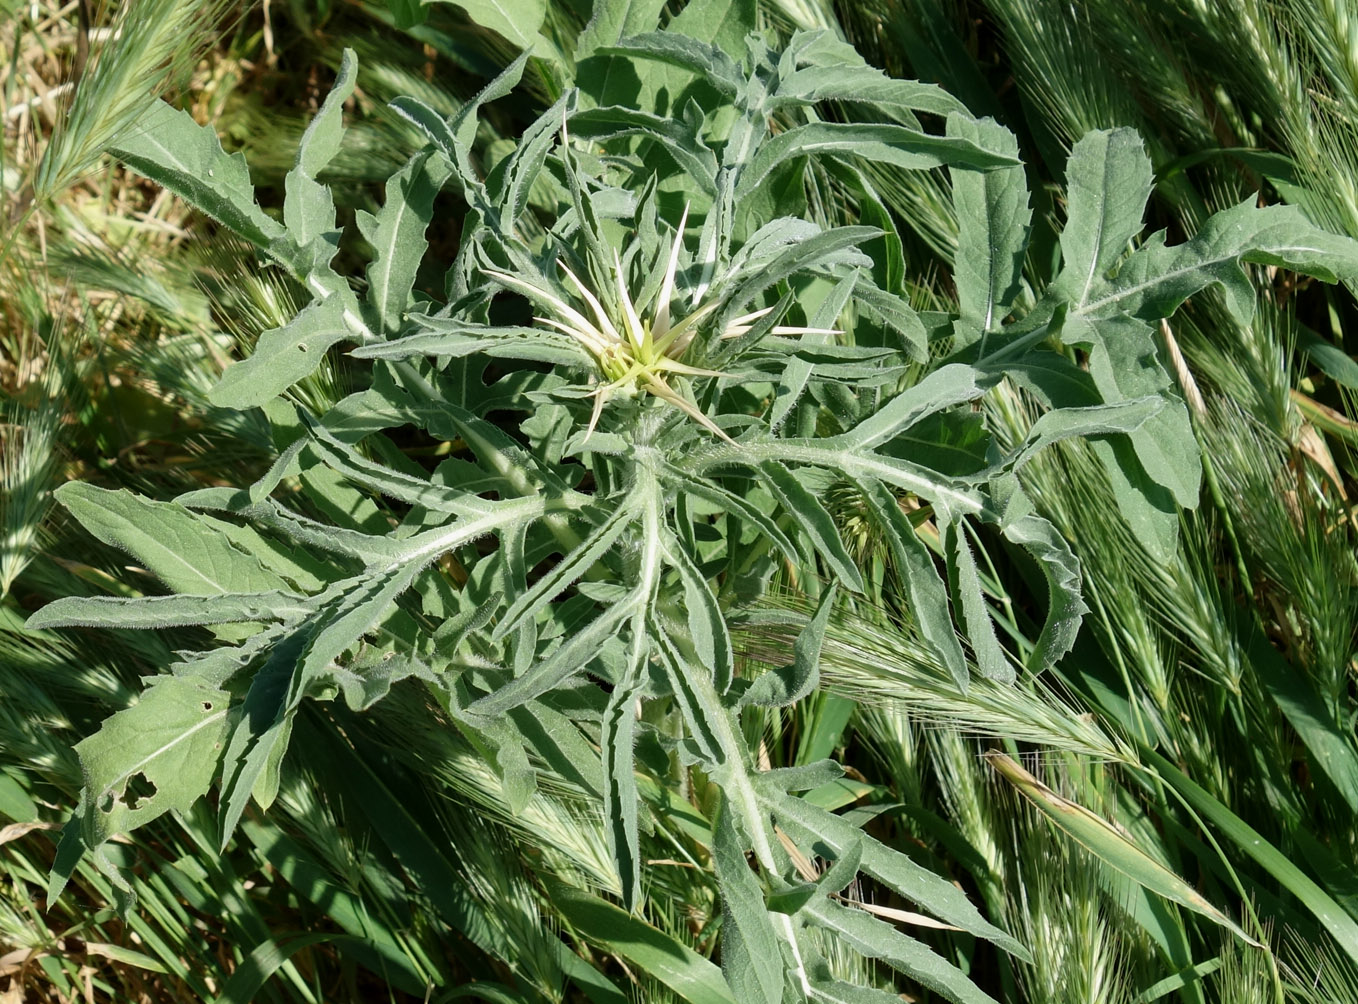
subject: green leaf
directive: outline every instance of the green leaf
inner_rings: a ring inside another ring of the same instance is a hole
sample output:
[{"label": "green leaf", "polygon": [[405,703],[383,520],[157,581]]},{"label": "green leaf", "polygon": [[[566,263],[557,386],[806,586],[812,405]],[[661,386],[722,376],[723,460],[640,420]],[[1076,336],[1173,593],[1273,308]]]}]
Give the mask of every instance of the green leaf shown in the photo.
[{"label": "green leaf", "polygon": [[[996,330],[1010,310],[1019,289],[1031,215],[1024,169],[1021,165],[985,172],[952,170],[953,200],[958,222],[958,246],[954,266],[961,322],[983,333]],[[991,120],[976,120],[956,111],[947,120],[947,136],[972,143],[978,148],[1018,164],[1018,142],[1009,130]]]},{"label": "green leaf", "polygon": [[823,593],[813,615],[794,642],[793,664],[773,669],[756,679],[741,697],[739,706],[786,707],[804,698],[819,685],[819,660],[826,624],[836,596],[836,584],[832,583]]},{"label": "green leaf", "polygon": [[1154,983],[1145,989],[1133,1000],[1133,1004],[1147,1004],[1163,998],[1176,991],[1189,987],[1220,969],[1222,965],[1222,959],[1217,957],[1186,968]]},{"label": "green leaf", "polygon": [[907,937],[889,925],[858,908],[843,906],[821,897],[815,897],[803,909],[804,915],[835,934],[866,957],[880,959],[927,988],[958,1004],[995,1004],[994,1000],[978,988],[965,974],[922,943]]},{"label": "green leaf", "polygon": [[877,320],[898,336],[901,346],[912,359],[923,362],[928,356],[928,334],[918,314],[902,297],[881,289],[860,277],[854,289],[854,301],[857,306],[864,309],[868,317]]},{"label": "green leaf", "polygon": [[1007,755],[992,753],[987,757],[991,765],[1053,823],[1102,861],[1147,889],[1213,921],[1255,947],[1259,944],[1232,920],[1209,902],[1188,883],[1145,853],[1117,828],[1083,807],[1060,796]]},{"label": "green leaf", "polygon": [[[423,506],[439,512],[466,518],[484,517],[494,510],[494,504],[467,492],[443,487],[418,476],[394,470],[369,460],[351,446],[330,433],[326,426],[300,413],[309,438],[297,442],[304,443],[330,467],[350,481],[406,503]],[[251,494],[258,494],[264,487],[272,491],[273,471],[264,484],[257,483]]]},{"label": "green leaf", "polygon": [[[871,261],[856,250],[858,245],[882,234],[877,228],[850,226],[821,230],[796,221],[801,225],[773,230],[774,223],[763,229],[732,263],[732,273],[742,276],[740,283],[728,294],[725,312],[728,316],[745,308],[756,296],[778,283],[799,273],[832,264],[867,265]],[[759,245],[753,243],[762,237]]]},{"label": "green leaf", "polygon": [[1350,389],[1358,389],[1358,363],[1348,354],[1340,348],[1323,339],[1312,329],[1300,324],[1297,327],[1297,339],[1299,346],[1315,366],[1331,379]]},{"label": "green leaf", "polygon": [[551,882],[548,891],[551,902],[574,930],[588,940],[620,956],[691,1004],[737,1004],[717,967],[680,942],[649,924],[590,894]]},{"label": "green leaf", "polygon": [[[755,779],[760,803],[773,813],[779,824],[798,845],[814,850],[818,855],[838,859],[846,855],[855,843],[861,842],[861,871],[873,877],[945,922],[988,940],[1019,958],[1027,958],[1028,954],[1021,944],[998,928],[985,921],[963,892],[947,879],[924,868],[905,855],[869,837],[844,818],[819,808],[802,799],[788,794],[778,786],[777,779],[761,775]],[[822,844],[827,854],[815,850]]]},{"label": "green leaf", "polygon": [[30,617],[26,624],[28,630],[78,626],[113,627],[127,629],[149,629],[216,624],[295,619],[309,612],[303,597],[290,593],[275,591],[249,594],[179,595],[135,598],[91,597],[65,597],[48,604]]},{"label": "green leaf", "polygon": [[1082,438],[1115,433],[1133,434],[1167,406],[1164,396],[1145,396],[1109,404],[1084,407],[1066,407],[1044,413],[1033,423],[1024,442],[1003,465],[1007,470],[1016,471],[1032,460],[1038,453],[1057,442],[1072,438]]},{"label": "green leaf", "polygon": [[1067,224],[1060,237],[1064,268],[1055,283],[1079,309],[1087,304],[1092,289],[1104,279],[1128,249],[1133,238],[1143,229],[1143,216],[1152,188],[1152,168],[1139,135],[1130,128],[1089,132],[1075,144],[1067,164]]},{"label": "green leaf", "polygon": [[935,136],[906,126],[887,124],[816,122],[791,128],[763,143],[741,175],[736,192],[737,201],[748,198],[782,163],[804,156],[844,155],[907,170],[923,170],[946,165],[985,169],[1016,166],[1015,158],[993,153],[966,139]]},{"label": "green leaf", "polygon": [[81,764],[86,802],[84,829],[87,845],[94,848],[110,837],[128,832],[171,810],[185,814],[205,794],[217,770],[225,738],[230,694],[182,677],[159,677],[145,690],[137,703],[105,720],[98,732],[75,745]]},{"label": "green leaf", "polygon": [[[425,563],[417,559],[399,562],[379,571],[368,571],[357,584],[340,593],[340,597],[310,640],[302,660],[303,669],[310,675],[321,672],[379,623],[394,606],[397,597],[409,587]],[[347,583],[339,583],[335,590],[340,591]],[[298,687],[306,680],[294,682],[294,687]],[[299,692],[293,699],[300,699]]]},{"label": "green leaf", "polygon": [[816,552],[824,558],[841,582],[853,591],[862,592],[863,580],[853,559],[846,550],[832,517],[810,491],[784,466],[774,461],[765,461],[758,466],[764,483],[774,494],[780,505],[797,523],[810,540]]},{"label": "green leaf", "polygon": [[568,110],[575,107],[576,95],[568,92],[523,131],[513,151],[492,175],[492,180],[498,179],[501,185],[493,186],[493,194],[501,206],[500,231],[505,238],[513,238],[515,226],[528,203],[535,184],[540,176],[551,148],[564,124]]},{"label": "green leaf", "polygon": [[712,45],[737,59],[745,57],[747,36],[756,30],[758,21],[755,0],[691,0],[667,25],[667,34],[689,36]]},{"label": "green leaf", "polygon": [[[576,48],[577,64],[594,55],[600,48],[615,45],[623,39],[641,35],[657,27],[663,5],[662,0],[601,0],[594,3],[590,20],[578,37]],[[605,92],[605,88],[600,88],[596,96]]]},{"label": "green leaf", "polygon": [[[475,23],[493,30],[520,49],[531,49],[545,18],[546,12],[546,0],[454,0]],[[452,0],[425,0],[426,3],[446,3]]]},{"label": "green leaf", "polygon": [[384,205],[375,215],[358,210],[355,223],[373,249],[373,258],[366,271],[368,286],[367,299],[377,317],[376,330],[392,335],[400,329],[404,313],[412,301],[412,288],[427,245],[424,233],[432,219],[433,201],[452,169],[445,158],[428,153],[418,154],[387,181]]},{"label": "green leaf", "polygon": [[666,465],[664,472],[668,483],[687,494],[715,506],[718,511],[727,511],[759,531],[790,561],[795,563],[801,560],[795,546],[773,520],[760,511],[739,494],[727,490],[717,485],[698,480],[670,465]]},{"label": "green leaf", "polygon": [[721,935],[723,973],[737,998],[743,1002],[777,1004],[783,999],[784,967],[777,935],[758,880],[746,860],[746,847],[739,834],[730,808],[723,800],[715,818],[712,855],[722,894],[723,921]]},{"label": "green leaf", "polygon": [[351,666],[333,668],[326,676],[338,685],[349,708],[357,713],[368,710],[387,696],[393,684],[409,678],[417,678],[436,685],[442,685],[442,679],[428,667],[413,657],[388,652],[357,661]]},{"label": "green leaf", "polygon": [[290,958],[299,952],[319,944],[341,947],[348,943],[363,944],[361,939],[326,932],[295,937],[283,945],[273,938],[269,938],[256,945],[237,966],[230,978],[224,985],[212,1004],[247,1004],[255,999],[271,976],[286,964]]},{"label": "green leaf", "polygon": [[913,525],[901,509],[896,497],[879,481],[860,482],[859,487],[870,517],[883,533],[909,597],[910,609],[921,634],[960,688],[965,690],[969,677],[966,661],[954,626],[946,587],[930,552],[918,537]]},{"label": "green leaf", "polygon": [[446,120],[427,104],[413,97],[401,96],[390,102],[391,109],[406,119],[424,134],[454,167],[451,178],[461,185],[464,198],[487,222],[496,223],[499,212],[488,200],[478,172],[472,162],[471,151],[477,125],[477,114],[484,104],[507,96],[519,82],[527,64],[529,53],[525,52],[512,62],[471,100],[465,103],[450,120]]},{"label": "green leaf", "polygon": [[195,595],[262,592],[288,589],[284,579],[264,568],[259,560],[236,549],[226,537],[214,531],[209,523],[178,504],[147,501],[124,490],[110,491],[79,482],[70,482],[58,488],[54,495],[93,536],[132,555],[138,563],[175,591]]},{"label": "green leaf", "polygon": [[225,849],[253,795],[257,794],[262,804],[273,786],[268,777],[270,764],[278,765],[287,748],[295,705],[290,699],[297,663],[305,647],[307,635],[297,632],[285,638],[271,649],[264,664],[253,678],[223,755],[222,794],[220,801],[220,845]]},{"label": "green leaf", "polygon": [[1245,645],[1245,652],[1258,680],[1310,752],[1313,761],[1354,813],[1358,815],[1358,751],[1354,748],[1353,731],[1335,723],[1324,702],[1303,673],[1282,656],[1256,628]]},{"label": "green leaf", "polygon": [[138,173],[156,182],[296,272],[298,265],[284,242],[284,227],[258,207],[244,157],[240,154],[226,155],[213,128],[198,125],[188,112],[175,109],[159,100],[142,117],[135,128],[122,132],[109,151]]}]

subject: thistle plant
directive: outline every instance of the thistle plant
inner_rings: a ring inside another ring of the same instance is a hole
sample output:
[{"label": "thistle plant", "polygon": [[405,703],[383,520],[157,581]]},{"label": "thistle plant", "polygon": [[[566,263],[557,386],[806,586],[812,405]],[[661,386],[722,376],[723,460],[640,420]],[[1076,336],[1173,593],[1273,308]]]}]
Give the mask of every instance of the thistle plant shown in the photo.
[{"label": "thistle plant", "polygon": [[[1036,452],[1067,437],[1093,437],[1126,510],[1147,522],[1197,498],[1197,456],[1162,440],[1187,419],[1154,352],[1154,322],[1210,283],[1234,293],[1249,259],[1334,277],[1358,274],[1354,245],[1312,229],[1295,212],[1238,206],[1174,249],[1155,236],[1133,252],[1151,168],[1132,133],[1092,133],[1072,152],[1064,271],[1035,302],[1019,295],[1030,210],[1014,137],[930,85],[888,79],[827,33],[796,33],[781,52],[753,33],[733,52],[672,30],[623,37],[624,16],[607,4],[586,32],[589,52],[643,82],[628,104],[608,103],[609,89],[581,80],[525,130],[514,152],[483,177],[470,156],[479,107],[514,90],[528,60],[523,56],[449,120],[410,97],[392,105],[428,142],[388,181],[385,204],[355,221],[372,257],[360,284],[335,271],[336,209],[319,176],[339,149],[356,67],[351,55],[301,143],[279,221],[256,205],[244,163],[183,113],[158,105],[115,153],[254,245],[314,298],[225,374],[212,395],[219,406],[265,409],[281,451],[269,474],[249,487],[209,487],[164,503],[70,483],[57,496],[93,535],[127,550],[171,590],[164,597],[62,599],[33,615],[30,626],[211,627],[216,643],[184,654],[79,749],[87,783],[54,878],[54,894],[82,849],[101,861],[105,841],[167,811],[186,811],[220,778],[221,840],[229,840],[251,800],[266,810],[277,794],[294,721],[304,701],[338,699],[361,711],[415,680],[500,777],[510,813],[533,796],[536,763],[567,769],[599,800],[624,907],[643,903],[638,777],[701,774],[720,792],[693,841],[721,887],[724,978],[738,1001],[895,999],[836,981],[818,947],[826,936],[955,1002],[991,1000],[953,963],[840,894],[860,875],[942,922],[1023,957],[1023,945],[988,921],[955,884],[802,795],[836,780],[842,769],[829,760],[763,771],[739,724],[746,707],[785,708],[814,690],[831,606],[865,581],[822,497],[852,495],[898,569],[924,644],[961,689],[972,665],[998,686],[1048,669],[1072,647],[1082,614],[1078,564],[1064,540],[1027,500],[1019,474]],[[918,315],[905,299],[900,237],[862,169],[867,163],[903,171],[948,167],[960,220],[956,315]],[[738,675],[730,621],[759,618],[758,600],[781,567],[810,585],[813,612],[797,621],[789,662],[752,679]],[[980,580],[985,548],[998,540],[1028,553],[1046,583],[1037,642],[1021,651],[1002,645]],[[361,386],[324,414],[309,414],[290,392],[340,343],[369,365]],[[973,407],[1004,379],[1028,389],[1043,410],[1019,445],[1001,451]],[[466,204],[459,253],[437,294],[419,276],[436,195],[447,187]],[[858,196],[860,225],[827,227],[808,217],[807,178],[832,177]],[[977,446],[967,463],[941,471],[914,439],[929,422]],[[861,102],[879,122],[827,122],[816,110],[824,101]],[[906,514],[907,500],[939,531],[936,553]],[[431,469],[415,459],[410,431],[445,458]],[[813,881],[793,864],[817,856],[831,864]]]}]

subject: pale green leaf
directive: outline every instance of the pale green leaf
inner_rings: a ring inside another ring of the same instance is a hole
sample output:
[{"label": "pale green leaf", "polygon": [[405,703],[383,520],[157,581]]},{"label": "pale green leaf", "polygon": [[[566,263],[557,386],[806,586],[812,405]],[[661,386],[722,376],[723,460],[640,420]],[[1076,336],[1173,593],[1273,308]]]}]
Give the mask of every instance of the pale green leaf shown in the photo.
[{"label": "pale green leaf", "polygon": [[491,716],[507,711],[558,687],[562,682],[582,671],[587,664],[598,655],[604,641],[613,636],[617,628],[633,610],[638,598],[632,597],[627,601],[616,603],[574,634],[563,644],[520,676],[470,705],[467,710],[470,715]]},{"label": "pale green leaf", "polygon": [[766,908],[759,882],[746,860],[746,847],[739,834],[730,808],[723,801],[714,822],[712,856],[722,891],[722,962],[724,976],[739,1000],[753,1004],[778,1004],[782,999],[784,983],[784,967],[778,941],[770,914]]},{"label": "pale green leaf", "polygon": [[264,332],[248,358],[229,367],[209,393],[210,400],[219,406],[241,409],[260,406],[278,396],[294,384],[311,375],[321,364],[328,349],[342,340],[361,340],[366,332],[363,322],[352,310],[342,294],[336,293],[325,299],[315,301],[304,308],[285,325]]},{"label": "pale green leaf", "polygon": [[683,588],[689,630],[695,653],[701,665],[711,673],[717,693],[725,693],[729,686],[734,672],[734,652],[725,619],[709,584],[680,540],[669,534],[665,542],[665,558],[679,573]]},{"label": "pale green leaf", "polygon": [[1014,167],[1018,162],[1013,158],[991,152],[966,139],[936,136],[903,125],[826,122],[816,122],[792,128],[764,142],[741,175],[736,194],[737,199],[744,199],[754,192],[779,165],[796,158],[841,155],[909,170],[922,170],[948,165],[984,170],[999,167]]},{"label": "pale green leaf", "polygon": [[796,33],[789,44],[796,52],[797,70],[781,80],[772,97],[771,106],[776,107],[786,103],[809,104],[825,101],[865,102],[890,110],[921,111],[944,116],[954,112],[965,112],[962,103],[937,86],[916,81],[895,79],[868,65],[854,47],[828,31]]},{"label": "pale green leaf", "polygon": [[226,155],[213,128],[197,124],[188,112],[175,109],[163,102],[156,102],[142,117],[135,128],[121,134],[109,151],[134,170],[177,195],[296,272],[296,264],[284,242],[284,227],[258,207],[244,157],[240,154]]},{"label": "pale green leaf", "polygon": [[1056,284],[1078,308],[1085,306],[1091,291],[1127,251],[1131,241],[1143,228],[1143,216],[1152,188],[1152,168],[1139,135],[1129,128],[1089,132],[1075,144],[1067,164],[1067,223],[1060,238],[1064,266]]},{"label": "pale green leaf", "polygon": [[25,625],[30,630],[75,626],[86,627],[94,626],[133,629],[149,629],[216,624],[286,620],[304,615],[310,609],[303,604],[304,598],[295,594],[275,591],[249,594],[179,595],[136,598],[99,597],[65,597],[48,604],[30,617]]},{"label": "pale green leaf", "polygon": [[577,368],[594,369],[595,363],[578,341],[564,334],[541,328],[511,327],[488,327],[450,318],[412,313],[408,324],[418,330],[386,342],[369,343],[350,351],[352,357],[370,359],[403,359],[418,355],[440,358],[459,358],[479,353],[498,358],[527,360]]},{"label": "pale green leaf", "polygon": [[[983,333],[997,329],[1010,310],[1019,289],[1031,215],[1025,173],[1021,165],[985,172],[952,170],[953,201],[958,221],[958,246],[954,264],[954,276],[958,292],[961,322]],[[947,136],[970,142],[1000,158],[1018,162],[1018,142],[1010,131],[989,119],[978,121],[956,111],[947,120]]]},{"label": "pale green leaf", "polygon": [[1044,413],[1032,425],[1024,442],[1005,462],[1004,466],[1010,470],[1017,471],[1034,458],[1038,453],[1057,442],[1072,438],[1081,438],[1118,433],[1128,434],[1136,432],[1168,405],[1164,396],[1144,396],[1102,405],[1062,408]]},{"label": "pale green leaf", "polygon": [[789,665],[772,669],[756,679],[741,697],[740,706],[786,707],[807,696],[819,685],[819,660],[825,629],[836,595],[836,587],[833,583],[823,593],[813,614],[794,642],[793,662]]},{"label": "pale green leaf", "polygon": [[57,489],[55,496],[93,536],[130,554],[173,591],[197,595],[262,592],[287,589],[287,583],[252,556],[242,552],[205,522],[179,504],[149,501],[124,490],[110,491],[79,482],[70,482]]},{"label": "pale green leaf", "polygon": [[1105,316],[1120,312],[1152,321],[1171,316],[1185,299],[1207,286],[1219,286],[1234,319],[1245,325],[1254,315],[1257,290],[1244,267],[1245,262],[1272,265],[1311,275],[1326,282],[1358,280],[1358,242],[1322,231],[1311,225],[1299,209],[1292,206],[1258,207],[1253,198],[1211,216],[1191,240],[1169,248],[1160,234],[1148,241],[1124,262],[1113,279],[1091,288],[1080,314]]},{"label": "pale green leaf", "polygon": [[320,109],[308,125],[300,141],[294,167],[285,178],[284,221],[291,240],[300,247],[306,249],[311,271],[327,264],[337,248],[337,240],[329,238],[335,226],[335,209],[329,190],[315,179],[338,153],[343,136],[342,107],[353,92],[357,73],[357,62],[353,51],[347,48],[343,53],[337,78]]},{"label": "pale green leaf", "polygon": [[571,116],[570,129],[573,134],[594,139],[601,143],[622,136],[639,136],[652,140],[670,155],[689,179],[697,183],[710,195],[716,195],[717,158],[687,124],[680,120],[624,107],[613,106],[577,112]]},{"label": "pale green leaf", "polygon": [[898,568],[909,598],[911,613],[920,632],[959,687],[965,689],[969,676],[966,661],[953,622],[947,591],[933,558],[893,494],[879,482],[869,481],[859,485],[870,517],[883,533]]},{"label": "pale green leaf", "polygon": [[[188,812],[209,787],[219,764],[226,732],[229,695],[189,678],[159,677],[146,689],[136,704],[106,719],[97,733],[81,741],[75,748],[80,759],[87,799],[85,834],[91,848],[112,836],[129,832],[168,811]],[[145,785],[140,793],[132,785]]]},{"label": "pale green leaf", "polygon": [[634,761],[634,749],[638,699],[640,695],[644,646],[638,642],[636,649],[637,660],[629,665],[624,677],[614,688],[600,722],[600,743],[604,785],[603,810],[609,847],[619,879],[624,907],[632,911],[641,903],[641,860],[638,831],[638,800]]},{"label": "pale green leaf", "polygon": [[1030,673],[1036,676],[1052,666],[1073,647],[1086,606],[1081,597],[1081,571],[1078,559],[1048,520],[1034,513],[1002,524],[1001,529],[1007,539],[1028,551],[1037,561],[1048,586],[1048,614],[1026,665]]},{"label": "pale green leaf", "polygon": [[628,56],[660,62],[690,72],[728,96],[735,96],[745,83],[744,76],[735,62],[720,48],[686,33],[665,31],[631,36],[596,50],[602,54]]},{"label": "pale green leaf", "polygon": [[[1128,430],[1130,443],[1146,476],[1172,493],[1177,504],[1189,509],[1197,506],[1202,471],[1198,445],[1187,410],[1172,389],[1171,379],[1160,362],[1152,328],[1137,319],[1126,316],[1094,320],[1076,320],[1068,322],[1062,336],[1069,344],[1090,345],[1088,370],[1105,402],[1113,403],[1156,395],[1168,403],[1135,429]],[[1139,479],[1140,471],[1125,472],[1133,485]]]},{"label": "pale green leaf", "polygon": [[1011,684],[1015,678],[1014,669],[998,639],[990,608],[984,596],[975,558],[965,524],[959,520],[943,528],[946,554],[949,568],[954,577],[955,592],[960,618],[976,659],[977,667],[983,677]]},{"label": "pale green leaf", "polygon": [[632,524],[636,515],[635,508],[624,501],[575,548],[568,553],[529,589],[516,598],[496,625],[493,637],[498,640],[513,632],[525,620],[530,619],[574,582],[589,571],[594,564],[615,545],[621,536]]},{"label": "pale green leaf", "polygon": [[356,223],[373,250],[373,258],[366,271],[368,286],[367,300],[376,315],[378,330],[391,336],[400,329],[404,313],[410,305],[412,288],[427,245],[425,232],[432,219],[433,201],[452,169],[444,157],[428,153],[417,154],[387,182],[384,205],[375,215],[360,211],[356,215]]},{"label": "pale green leaf", "polygon": [[948,364],[932,372],[918,383],[899,394],[844,434],[823,441],[829,446],[850,450],[870,449],[884,443],[926,417],[949,407],[974,400],[984,394],[992,381],[980,378],[974,367],[959,364]]},{"label": "pale green leaf", "polygon": [[[543,22],[547,10],[545,0],[456,0],[457,5],[463,8],[471,19],[478,24],[493,30],[520,49],[531,49]],[[425,0],[426,3],[447,3],[451,0]]]},{"label": "pale green leaf", "polygon": [[811,542],[816,552],[824,558],[839,579],[853,591],[862,591],[863,580],[854,560],[847,551],[831,516],[815,496],[784,466],[774,461],[766,461],[759,466],[763,482],[774,494],[782,508],[795,520]]}]

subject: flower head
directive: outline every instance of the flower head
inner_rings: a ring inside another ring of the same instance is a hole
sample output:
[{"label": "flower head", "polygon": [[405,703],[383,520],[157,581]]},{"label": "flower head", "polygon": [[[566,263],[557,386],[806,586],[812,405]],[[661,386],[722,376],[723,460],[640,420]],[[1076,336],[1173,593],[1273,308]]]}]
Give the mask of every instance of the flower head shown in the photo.
[{"label": "flower head", "polygon": [[[677,377],[727,377],[731,374],[690,365],[682,360],[703,322],[723,304],[719,298],[695,305],[680,319],[672,322],[671,315],[676,299],[676,281],[689,209],[686,205],[670,245],[664,275],[649,316],[643,319],[627,286],[625,272],[616,249],[610,264],[618,307],[612,317],[599,298],[563,261],[556,263],[585,309],[578,309],[561,296],[507,272],[487,268],[483,273],[506,287],[519,291],[549,308],[554,316],[535,316],[534,321],[571,336],[591,354],[599,369],[599,383],[592,395],[595,401],[586,436],[592,434],[610,395],[647,393],[673,404],[716,435],[730,442],[730,437],[669,381]],[[718,336],[724,339],[742,336],[772,310],[771,306],[733,319]],[[830,329],[774,326],[772,334],[838,333]]]}]

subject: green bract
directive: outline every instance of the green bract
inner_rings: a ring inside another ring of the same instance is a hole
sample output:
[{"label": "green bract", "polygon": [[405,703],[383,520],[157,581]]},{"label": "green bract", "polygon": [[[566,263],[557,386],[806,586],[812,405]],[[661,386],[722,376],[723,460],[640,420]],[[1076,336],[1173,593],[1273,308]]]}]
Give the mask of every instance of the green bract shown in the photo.
[{"label": "green bract", "polygon": [[[470,154],[479,108],[517,86],[525,55],[449,121],[412,98],[394,103],[424,144],[388,182],[385,205],[356,219],[372,258],[361,284],[335,271],[336,210],[319,176],[342,144],[341,107],[355,86],[352,54],[301,144],[280,221],[257,207],[244,164],[185,114],[160,105],[117,155],[250,242],[311,292],[313,300],[224,375],[213,396],[225,407],[264,407],[283,448],[269,475],[251,487],[206,489],[163,503],[71,483],[58,496],[93,534],[128,551],[173,592],[161,598],[60,600],[33,616],[31,627],[214,625],[218,646],[186,654],[80,749],[88,787],[68,844],[95,850],[117,832],[193,802],[220,772],[224,842],[251,798],[268,807],[301,702],[338,696],[363,710],[405,677],[420,679],[453,722],[492,760],[515,807],[534,793],[533,761],[560,755],[555,742],[593,752],[622,903],[635,905],[640,891],[638,772],[639,740],[677,771],[697,768],[721,790],[708,849],[724,899],[723,960],[735,1000],[880,999],[834,982],[817,950],[823,932],[955,1002],[989,1001],[958,968],[889,924],[834,895],[862,873],[946,923],[1016,953],[1023,947],[985,920],[953,883],[798,795],[839,775],[831,761],[761,772],[738,724],[743,706],[787,706],[813,690],[826,616],[837,597],[863,589],[863,578],[824,499],[849,499],[892,556],[921,634],[962,687],[972,666],[995,681],[1043,671],[1071,649],[1083,611],[1076,558],[1024,494],[1020,469],[1038,450],[1065,437],[1092,436],[1127,517],[1167,547],[1178,505],[1195,505],[1200,472],[1186,413],[1159,360],[1154,325],[1196,291],[1217,284],[1242,315],[1253,303],[1241,262],[1270,262],[1330,279],[1358,275],[1354,244],[1312,229],[1294,210],[1238,206],[1175,248],[1156,235],[1135,248],[1152,171],[1130,131],[1090,134],[1070,155],[1063,271],[1046,291],[1020,287],[1031,210],[1014,138],[929,85],[888,80],[827,33],[797,33],[780,53],[753,34],[738,53],[671,31],[621,38],[622,15],[590,26],[591,58],[649,83],[615,104],[609,84],[568,91],[523,134],[514,152],[483,175]],[[949,168],[959,222],[956,315],[916,314],[904,295],[905,264],[893,222],[860,169],[869,160],[901,170]],[[733,613],[756,602],[780,568],[792,569],[815,595],[789,664],[753,680],[740,678],[728,625]],[[1001,643],[980,580],[985,548],[1000,543],[1025,551],[1046,582],[1045,624],[1035,647],[1019,656]],[[337,345],[369,363],[362,387],[325,414],[308,414],[289,393]],[[991,440],[976,404],[1002,379],[1021,385],[1041,407],[1026,441],[1005,452]],[[448,187],[466,204],[457,260],[435,293],[420,272],[436,194]],[[868,226],[822,226],[807,208],[808,179],[850,192]],[[436,441],[448,457],[430,471],[401,450],[392,431],[407,426]],[[817,111],[826,100],[861,101],[881,122],[829,122]],[[802,880],[774,827],[802,853],[834,862],[818,883]],[[139,772],[157,788],[129,810],[122,797]],[[947,121],[943,134],[923,128],[919,115]],[[933,547],[915,528],[927,518],[937,532]],[[964,444],[942,462],[936,443]]]}]

